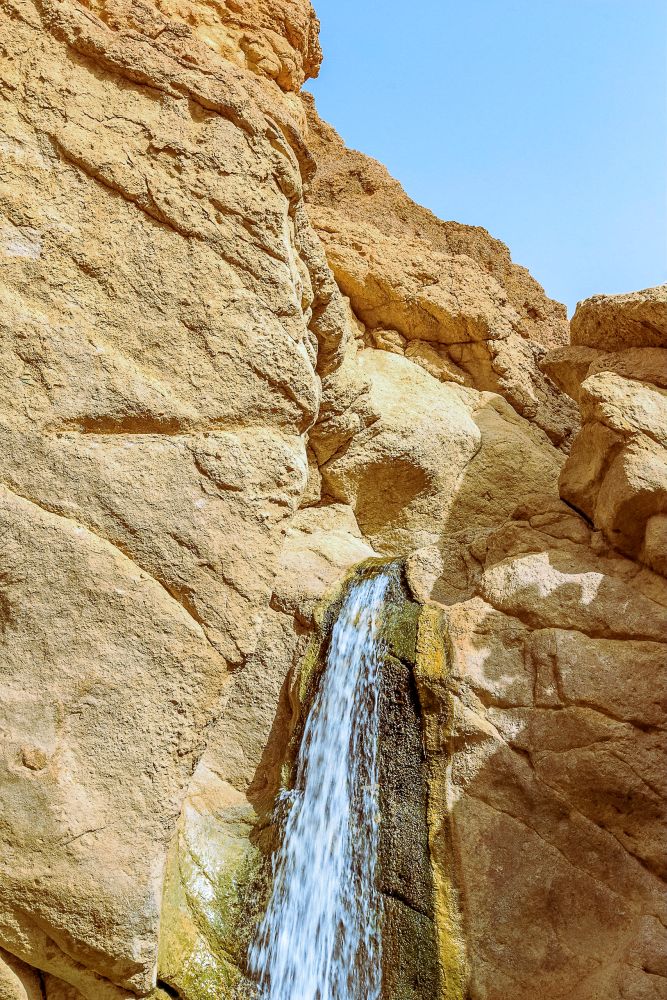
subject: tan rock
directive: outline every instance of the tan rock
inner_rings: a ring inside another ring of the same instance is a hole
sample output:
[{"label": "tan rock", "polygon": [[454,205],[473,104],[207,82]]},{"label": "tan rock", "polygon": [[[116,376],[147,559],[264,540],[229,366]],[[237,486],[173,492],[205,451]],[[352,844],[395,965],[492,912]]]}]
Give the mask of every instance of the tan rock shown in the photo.
[{"label": "tan rock", "polygon": [[[597,358],[592,361],[578,391],[583,426],[574,441],[560,478],[561,496],[582,512],[614,547],[664,574],[662,519],[667,510],[667,397],[665,367],[667,352],[659,347],[667,313],[667,291],[662,287],[626,296],[599,296],[580,304],[572,328],[573,342],[587,341],[597,348]],[[591,350],[575,346],[572,351]]]},{"label": "tan rock", "polygon": [[566,345],[549,351],[539,362],[539,367],[559,388],[578,403],[581,384],[587,376],[591,366],[599,361],[603,364],[608,355],[593,348],[585,346]]},{"label": "tan rock", "polygon": [[353,437],[374,423],[378,414],[369,393],[370,387],[368,379],[357,362],[357,341],[350,341],[340,366],[322,378],[322,395],[318,419],[309,436],[309,444],[320,466],[335,454],[345,449]]},{"label": "tan rock", "polygon": [[[539,363],[542,353],[538,346],[516,335],[512,334],[505,340],[489,343],[490,373],[483,366],[478,379],[475,373],[479,361],[473,361],[469,370],[476,386],[503,395],[519,414],[542,429],[554,444],[568,451],[573,433],[578,429],[579,423],[576,409],[568,398],[559,393],[549,378],[544,378],[539,368]],[[454,351],[454,356],[462,348],[458,347]]]},{"label": "tan rock", "polygon": [[519,417],[512,407],[500,396],[490,393],[477,394],[474,390],[460,389],[459,393],[465,396],[471,409],[471,414],[481,433],[482,446],[471,461],[458,485],[448,529],[474,532],[500,523],[530,494],[548,494],[556,500],[555,487],[562,461],[562,454],[553,447],[544,433],[526,420]]},{"label": "tan rock", "polygon": [[[306,348],[312,294],[298,250],[300,217],[288,209],[299,175],[290,147],[263,140],[263,151],[250,152],[243,128],[265,132],[267,124],[247,96],[248,120],[242,127],[212,108],[191,116],[187,98],[172,96],[162,113],[145,88],[119,86],[112,74],[99,79],[83,60],[65,60],[65,45],[46,32],[34,46],[29,20],[20,22],[25,44],[39,62],[42,98],[25,93],[23,130],[15,148],[37,143],[37,133],[51,135],[62,155],[50,154],[37,169],[17,154],[10,163],[12,185],[5,192],[7,212],[48,236],[41,257],[8,257],[5,318],[8,336],[4,407],[16,415],[4,445],[6,477],[16,489],[63,513],[74,514],[136,558],[199,616],[226,657],[235,661],[253,646],[259,561],[249,575],[237,544],[229,547],[231,588],[222,581],[218,526],[226,522],[238,539],[237,524],[268,539],[266,514],[245,501],[243,491],[274,490],[280,521],[302,492],[305,468],[302,432],[316,417],[320,385]],[[121,80],[126,60],[116,32],[67,3],[53,16],[78,50],[100,51]],[[151,54],[155,85],[174,95],[182,67],[170,53],[166,38]],[[128,147],[104,111],[110,106],[129,116],[132,167],[122,164]],[[217,71],[223,88],[227,64],[192,42],[199,57]],[[53,111],[67,86],[74,92],[65,126]],[[139,164],[148,172],[154,202],[163,189],[171,207],[149,205]],[[193,94],[210,79],[194,68],[187,70]],[[276,182],[263,192],[268,163],[274,164],[287,195]],[[232,103],[241,99],[238,77],[228,81]],[[179,174],[163,144],[178,145]],[[268,600],[272,570],[268,565],[260,605]],[[276,290],[271,308],[266,305],[265,280]],[[206,209],[193,192],[201,187],[211,199]],[[240,221],[247,216],[257,232],[254,238]],[[33,197],[21,197],[29,176]],[[180,496],[173,486],[181,478],[185,487]],[[274,557],[280,540],[273,534]]]},{"label": "tan rock", "polygon": [[361,529],[379,552],[394,554],[435,543],[459,529],[499,523],[512,511],[527,488],[537,491],[553,490],[560,465],[559,455],[542,433],[521,420],[501,397],[437,381],[406,358],[369,349],[359,356],[360,367],[371,380],[371,405],[381,415],[377,422],[355,437],[344,450],[321,467],[324,492],[340,502],[352,504]]},{"label": "tan rock", "polygon": [[623,295],[598,295],[579,303],[571,323],[571,337],[573,345],[582,345],[607,351],[617,351],[635,347],[667,347],[667,284]]},{"label": "tan rock", "polygon": [[43,996],[39,974],[33,969],[23,963],[14,956],[0,949],[0,1000],[43,1000]]},{"label": "tan rock", "polygon": [[[205,747],[207,726],[219,713],[229,666],[240,666],[254,650],[270,599],[286,522],[298,506],[307,481],[306,432],[319,415],[322,376],[332,378],[352,336],[344,304],[304,212],[300,185],[313,164],[298,130],[302,110],[284,92],[317,68],[310,4],[258,5],[245,13],[257,22],[254,41],[239,11],[179,7],[172,19],[150,4],[50,2],[44,6],[16,0],[0,18],[5,59],[0,66],[3,170],[0,188],[0,251],[3,257],[0,371],[0,452],[3,466],[1,599],[4,715],[0,792],[3,802],[0,938],[8,951],[67,985],[48,985],[55,997],[71,987],[87,1000],[123,1000],[155,986],[161,890],[166,858],[191,774]],[[236,38],[245,42],[233,60],[220,56]]]},{"label": "tan rock", "polygon": [[[323,241],[333,273],[357,315],[369,329],[381,331],[372,342],[385,348],[382,332],[389,328],[407,340],[432,344],[433,351],[441,356],[458,381],[503,394],[519,413],[541,426],[556,444],[566,443],[577,420],[575,406],[559,394],[537,366],[540,350],[517,333],[518,316],[507,300],[506,293],[486,271],[481,271],[468,256],[441,256],[419,241],[385,236],[369,224],[362,227],[340,217],[336,210],[310,207],[310,214]],[[423,348],[416,348],[418,356],[427,357]],[[444,367],[438,365],[438,378]]]},{"label": "tan rock", "polygon": [[451,381],[461,385],[472,385],[472,380],[468,374],[451,360],[447,352],[437,345],[433,345],[425,341],[411,341],[405,351],[406,357],[423,367],[429,374],[443,382]]},{"label": "tan rock", "polygon": [[611,372],[624,378],[642,382],[662,388],[667,388],[667,350],[649,347],[637,347],[622,351],[610,352],[590,347],[570,345],[551,350],[539,362],[540,369],[561,389],[578,402],[581,384],[588,376],[603,372]]},{"label": "tan rock", "polygon": [[46,1000],[81,1000],[82,994],[73,987],[54,977],[47,975],[43,977],[46,993]]},{"label": "tan rock", "polygon": [[406,353],[406,349],[407,339],[396,330],[386,330],[379,328],[371,331],[372,346],[382,350],[386,350],[391,353],[402,354]]},{"label": "tan rock", "polygon": [[318,503],[321,498],[321,476],[318,463],[313,449],[309,447],[307,451],[308,471],[308,477],[305,489],[301,498],[300,507],[307,507]]},{"label": "tan rock", "polygon": [[[240,7],[234,4],[218,4],[214,8],[196,0],[161,0],[155,5],[167,16],[190,26],[196,35],[217,52],[241,67],[273,80],[285,91],[298,91],[304,80],[317,75],[322,58],[318,38],[319,23],[310,4],[301,0],[283,0],[278,4],[260,0]],[[101,14],[106,14],[105,4],[101,4]],[[91,3],[91,8],[97,10],[97,3]]]},{"label": "tan rock", "polygon": [[[547,298],[539,285],[523,267],[513,263],[506,247],[483,229],[440,220],[429,211],[411,201],[398,183],[381,164],[362,153],[347,148],[332,127],[318,117],[310,94],[301,94],[307,112],[309,125],[308,142],[317,163],[317,171],[310,184],[307,196],[311,211],[323,208],[336,211],[340,226],[346,227],[352,221],[405,243],[418,241],[426,254],[465,255],[471,270],[489,274],[504,291],[506,299],[517,316],[521,334],[537,343],[552,346],[566,342],[568,335],[565,307]],[[456,271],[447,267],[440,280],[456,284]]]},{"label": "tan rock", "polygon": [[366,341],[368,337],[368,332],[361,320],[357,317],[352,308],[348,296],[342,296],[348,321],[354,336],[360,348],[367,346]]},{"label": "tan rock", "polygon": [[[532,1000],[537,987],[547,997],[652,996],[656,972],[661,975],[664,948],[663,837],[665,802],[664,756],[667,691],[655,673],[666,657],[664,625],[667,596],[664,581],[623,558],[593,556],[585,529],[577,533],[573,513],[534,498],[520,512],[531,520],[510,522],[486,539],[486,568],[478,586],[486,599],[475,596],[447,606],[446,617],[451,654],[450,757],[447,769],[448,807],[470,966],[470,995],[485,1000]],[[530,936],[525,934],[524,914],[529,913]],[[479,540],[473,547],[478,558],[483,552]],[[651,639],[628,639],[633,632]]]},{"label": "tan rock", "polygon": [[[5,947],[25,961],[72,982],[90,1000],[117,996],[108,979],[130,990],[149,992],[156,956],[161,871],[165,852],[190,772],[203,749],[202,728],[213,717],[226,663],[208,642],[202,628],[158,582],[113,546],[74,520],[50,513],[2,488],[2,514],[2,700],[3,818],[0,883],[0,933]],[[25,665],[30,665],[30,687],[26,688]]]},{"label": "tan rock", "polygon": [[640,439],[631,442],[614,458],[600,487],[594,511],[594,522],[601,527],[611,542],[624,553],[637,558],[641,558],[651,554],[654,541],[649,540],[648,550],[644,547],[648,521],[667,512],[667,451],[649,440]]},{"label": "tan rock", "polygon": [[[663,559],[653,539],[646,540],[647,525],[654,516],[660,518],[667,507],[667,451],[649,439],[632,440],[624,447],[622,438],[598,424],[590,424],[591,430],[576,441],[571,458],[563,469],[560,485],[562,496],[580,510],[586,513],[612,544],[628,555],[640,559],[659,571]],[[602,451],[592,450],[600,444]]]},{"label": "tan rock", "polygon": [[642,556],[642,560],[657,572],[667,577],[667,514],[662,513],[652,515],[647,519],[646,523]]},{"label": "tan rock", "polygon": [[589,368],[588,374],[592,375],[598,372],[613,372],[622,377],[639,381],[662,388],[667,388],[667,350],[659,348],[645,347],[640,347],[612,353],[600,352]]},{"label": "tan rock", "polygon": [[[84,994],[68,983],[49,974],[42,974],[42,979],[44,994],[39,1000],[85,1000]],[[169,1000],[168,994],[162,989],[158,987],[150,992],[145,1000]],[[136,995],[123,990],[119,990],[113,994],[114,1000],[134,1000]],[[111,995],[105,992],[103,996]],[[102,989],[107,990],[106,984]]]},{"label": "tan rock", "polygon": [[481,436],[464,403],[419,368],[402,357],[382,351],[366,350],[359,356],[363,369],[372,378],[371,403],[382,416],[374,425],[356,436],[340,456],[335,456],[322,467],[323,491],[337,501],[352,505],[362,531],[381,552],[405,552],[419,542],[426,544],[437,539],[442,531],[458,478],[479,447]]},{"label": "tan rock", "polygon": [[350,300],[355,313],[367,327],[396,330],[408,339],[432,340],[441,343],[482,340],[492,333],[498,338],[509,335],[516,317],[503,290],[491,277],[481,272],[470,259],[461,254],[448,257],[428,249],[416,240],[386,236],[376,227],[352,223],[332,209],[311,206],[309,212],[327,251],[327,258],[340,288]]},{"label": "tan rock", "polygon": [[[636,723],[641,726],[659,726],[663,724],[667,710],[667,679],[664,672],[656,669],[665,653],[663,645],[649,642],[591,639],[575,631],[535,631],[530,638],[531,662],[536,672],[535,703],[542,707],[553,707],[557,705],[576,706],[597,711],[625,723]],[[653,690],[654,699],[648,703],[645,692]],[[581,670],[581,662],[588,663],[588,669]]]},{"label": "tan rock", "polygon": [[307,190],[308,212],[323,242],[332,271],[357,316],[372,333],[366,344],[385,349],[381,331],[390,329],[406,339],[451,346],[449,358],[466,373],[453,379],[504,395],[519,412],[542,427],[554,443],[567,449],[573,427],[577,424],[576,408],[561,396],[537,365],[545,345],[561,344],[568,336],[564,308],[548,299],[524,269],[512,264],[506,249],[483,230],[442,222],[409,200],[396,181],[380,165],[361,154],[346,149],[335,132],[319,120],[310,99],[306,96],[310,143],[319,167]]},{"label": "tan rock", "polygon": [[534,628],[564,627],[599,636],[667,641],[666,600],[656,602],[649,596],[628,587],[627,582],[604,573],[602,564],[591,558],[588,567],[582,572],[577,554],[564,547],[556,551],[538,551],[494,562],[485,569],[480,592],[489,603],[506,613],[516,616]]},{"label": "tan rock", "polygon": [[415,550],[406,558],[405,567],[407,582],[413,596],[420,603],[436,602],[443,605],[453,605],[472,596],[472,586],[476,576],[478,567],[464,544],[451,540],[445,547],[434,545]]},{"label": "tan rock", "polygon": [[667,391],[638,381],[626,379],[612,372],[602,371],[588,376],[581,386],[580,397],[580,408],[584,423],[599,423],[625,436],[640,432],[659,444],[667,446]]},{"label": "tan rock", "polygon": [[623,437],[601,424],[593,423],[583,427],[574,440],[570,453],[561,473],[559,482],[561,497],[593,521],[601,483],[615,455],[619,453],[623,446]]}]

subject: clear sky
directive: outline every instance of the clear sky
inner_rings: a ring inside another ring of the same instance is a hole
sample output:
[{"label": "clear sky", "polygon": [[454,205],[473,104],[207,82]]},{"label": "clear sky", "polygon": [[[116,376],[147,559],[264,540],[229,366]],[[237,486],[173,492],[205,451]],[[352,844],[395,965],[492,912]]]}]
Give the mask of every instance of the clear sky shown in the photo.
[{"label": "clear sky", "polygon": [[599,293],[621,293],[667,281],[667,0],[401,0],[313,0],[320,19],[325,61],[319,78],[306,84],[316,97],[320,114],[335,126],[349,145],[381,160],[412,197],[443,218],[483,226],[509,246],[514,260],[528,267],[552,297],[567,303],[570,313],[578,300]]}]

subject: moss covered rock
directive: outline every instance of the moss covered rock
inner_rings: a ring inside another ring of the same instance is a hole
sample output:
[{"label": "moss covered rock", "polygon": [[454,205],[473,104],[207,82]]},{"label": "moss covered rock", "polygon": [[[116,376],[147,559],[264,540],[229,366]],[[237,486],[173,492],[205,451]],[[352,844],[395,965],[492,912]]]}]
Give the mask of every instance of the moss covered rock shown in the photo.
[{"label": "moss covered rock", "polygon": [[265,855],[254,843],[257,818],[244,797],[221,781],[215,805],[211,801],[211,785],[207,783],[207,802],[202,804],[195,793],[186,803],[170,852],[164,890],[159,960],[159,978],[183,1000],[230,1000],[243,994],[247,982],[244,973],[248,944],[257,918],[263,907],[267,885],[267,867]]},{"label": "moss covered rock", "polygon": [[[388,593],[382,632],[384,655],[380,696],[380,887],[383,898],[383,1000],[462,1000],[465,994],[465,967],[447,833],[442,824],[448,729],[448,655],[440,614],[409,599],[401,581],[401,570],[394,566],[395,579]],[[248,947],[267,900],[270,886],[270,853],[275,844],[275,830],[249,806],[247,798],[229,784],[208,774],[205,782],[190,791],[170,853],[164,892],[159,967],[159,980],[182,1000],[237,1000],[253,996],[253,987],[245,973]],[[305,721],[325,668],[331,634],[350,582],[378,570],[384,561],[372,558],[354,569],[322,602],[315,615],[315,630],[291,687],[292,729],[281,771],[283,787],[290,788]]]}]

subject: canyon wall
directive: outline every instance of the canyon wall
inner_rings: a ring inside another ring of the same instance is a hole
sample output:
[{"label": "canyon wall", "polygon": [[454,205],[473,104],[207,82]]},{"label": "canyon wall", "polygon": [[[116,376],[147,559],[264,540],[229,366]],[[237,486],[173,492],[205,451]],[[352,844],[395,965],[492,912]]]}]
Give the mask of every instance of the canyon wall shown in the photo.
[{"label": "canyon wall", "polygon": [[[485,230],[440,220],[413,203],[379,163],[347,149],[300,88],[319,68],[318,20],[307,1],[3,0],[0,10],[0,231],[1,235],[0,484],[0,1000],[206,1000],[243,995],[245,951],[273,838],[271,810],[302,703],[303,679],[325,606],[352,567],[373,556],[398,557],[425,623],[437,620],[438,643],[415,654],[428,754],[430,861],[450,888],[438,910],[441,996],[491,1000],[659,1000],[665,984],[664,726],[667,625],[667,294],[664,288],[581,303],[573,321]],[[405,996],[421,996],[418,975]]]}]

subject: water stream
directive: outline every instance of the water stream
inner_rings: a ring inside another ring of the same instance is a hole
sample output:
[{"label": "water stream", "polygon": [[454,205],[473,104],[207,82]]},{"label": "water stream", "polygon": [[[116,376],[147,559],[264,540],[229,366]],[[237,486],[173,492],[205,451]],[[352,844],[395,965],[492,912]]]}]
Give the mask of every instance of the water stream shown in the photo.
[{"label": "water stream", "polygon": [[283,794],[283,804],[287,811],[282,844],[274,856],[272,895],[249,955],[250,967],[258,982],[260,1000],[379,1000],[381,985],[381,943],[382,898],[377,887],[379,827],[378,778],[379,692],[383,646],[380,634],[383,606],[396,569],[388,567],[351,583],[333,630],[324,673],[306,723],[297,762],[295,788]]}]

